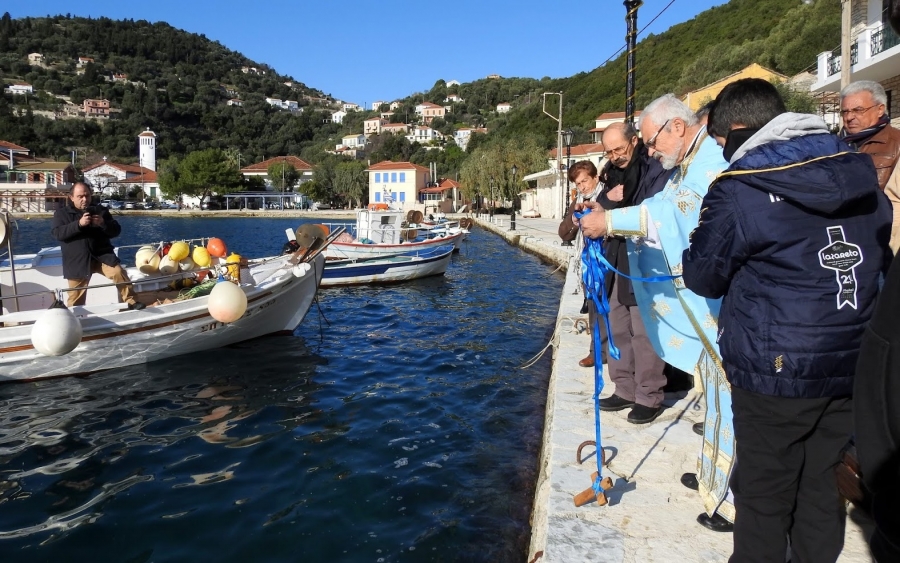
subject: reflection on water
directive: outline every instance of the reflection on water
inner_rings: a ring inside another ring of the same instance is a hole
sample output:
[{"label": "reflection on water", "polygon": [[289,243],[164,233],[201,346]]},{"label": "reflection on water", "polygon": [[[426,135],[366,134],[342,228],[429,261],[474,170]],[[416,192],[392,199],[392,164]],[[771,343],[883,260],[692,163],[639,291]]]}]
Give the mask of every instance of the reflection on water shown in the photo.
[{"label": "reflection on water", "polygon": [[[552,333],[562,276],[489,235],[475,231],[470,244],[453,261],[446,276],[385,288],[326,289],[294,336],[265,338],[221,349],[91,376],[0,386],[0,546],[4,561],[94,560],[99,561],[520,561],[525,555],[550,357],[523,371],[519,366],[544,347]],[[266,243],[240,239],[248,255],[264,255]],[[204,223],[182,237],[210,234],[209,223]],[[158,227],[168,233],[187,226],[169,222]],[[284,227],[274,219],[268,231]]]}]

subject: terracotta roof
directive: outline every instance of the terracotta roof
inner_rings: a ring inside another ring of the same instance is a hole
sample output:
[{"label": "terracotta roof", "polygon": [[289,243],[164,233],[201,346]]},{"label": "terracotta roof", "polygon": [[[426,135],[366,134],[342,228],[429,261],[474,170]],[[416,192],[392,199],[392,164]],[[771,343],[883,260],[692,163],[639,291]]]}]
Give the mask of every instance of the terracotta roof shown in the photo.
[{"label": "terracotta roof", "polygon": [[[583,157],[592,154],[604,153],[605,152],[602,144],[596,143],[589,143],[591,144],[574,145],[570,147],[570,158]],[[550,152],[550,158],[556,159],[556,149],[552,149]],[[562,152],[565,157],[565,147]]]},{"label": "terracotta roof", "polygon": [[155,133],[154,133],[151,131],[147,130],[139,134],[139,137],[156,137]]},{"label": "terracotta roof", "polygon": [[417,105],[417,107],[421,106],[427,109],[441,109],[444,107],[439,105],[428,102],[424,102],[422,103]]},{"label": "terracotta roof", "polygon": [[[625,112],[606,112],[597,117],[596,120],[625,119]],[[642,113],[642,110],[636,110],[634,114],[636,118],[638,116]]]},{"label": "terracotta roof", "polygon": [[441,193],[453,189],[450,187],[446,187],[439,186],[435,187],[423,188],[419,189],[419,193]]},{"label": "terracotta roof", "polygon": [[132,181],[141,177],[145,183],[157,183],[157,173],[154,171],[136,164],[123,164],[107,161],[102,161],[83,169],[83,172],[88,172],[94,169],[107,165],[126,173],[126,179],[120,182]]},{"label": "terracotta roof", "polygon": [[64,170],[72,165],[71,163],[65,162],[29,162],[27,163],[19,163],[15,165],[14,170],[19,171],[26,171],[30,170],[41,171],[57,171]]},{"label": "terracotta roof", "polygon": [[400,123],[389,123],[382,125],[382,129],[389,128],[393,128],[408,127],[406,124]]},{"label": "terracotta roof", "polygon": [[449,179],[444,179],[439,185],[439,187],[444,188],[459,188],[460,184],[454,180],[447,178]]},{"label": "terracotta roof", "polygon": [[374,117],[370,118],[363,120],[367,122],[370,121],[380,121],[384,118],[378,117]]},{"label": "terracotta roof", "polygon": [[15,151],[21,150],[22,151],[26,151],[30,152],[30,150],[24,147],[19,146],[9,142],[0,140],[0,147],[7,149],[11,149]]},{"label": "terracotta roof", "polygon": [[312,170],[312,166],[310,164],[295,156],[279,156],[242,168],[240,173],[267,172],[269,165],[276,164],[283,162],[293,165],[296,170]]},{"label": "terracotta roof", "polygon": [[383,161],[369,167],[366,171],[396,170],[415,170],[425,172],[429,172],[428,168],[408,162],[403,162]]}]

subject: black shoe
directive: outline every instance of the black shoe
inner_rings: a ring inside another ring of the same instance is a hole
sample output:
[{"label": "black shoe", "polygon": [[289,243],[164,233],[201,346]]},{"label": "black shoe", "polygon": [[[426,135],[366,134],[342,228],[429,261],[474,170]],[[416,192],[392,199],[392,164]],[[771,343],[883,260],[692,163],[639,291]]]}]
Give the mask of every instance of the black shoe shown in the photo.
[{"label": "black shoe", "polygon": [[695,491],[699,490],[699,485],[696,473],[686,473],[682,475],[680,480],[681,484],[690,489]]},{"label": "black shoe", "polygon": [[695,423],[692,427],[693,432],[698,435],[703,436],[704,434],[704,423],[702,422],[697,422],[699,423]]},{"label": "black shoe", "polygon": [[609,412],[618,411],[631,407],[635,405],[634,401],[627,400],[617,395],[614,394],[611,396],[600,400],[600,410]]},{"label": "black shoe", "polygon": [[635,404],[627,418],[628,422],[635,424],[644,424],[652,422],[659,416],[663,409],[660,407],[653,408],[638,404]]},{"label": "black shoe", "polygon": [[128,304],[128,310],[142,310],[146,308],[146,305],[140,302],[136,302]]},{"label": "black shoe", "polygon": [[697,518],[697,522],[708,529],[717,532],[733,532],[734,525],[718,514],[717,513],[710,517],[706,513],[701,513]]}]

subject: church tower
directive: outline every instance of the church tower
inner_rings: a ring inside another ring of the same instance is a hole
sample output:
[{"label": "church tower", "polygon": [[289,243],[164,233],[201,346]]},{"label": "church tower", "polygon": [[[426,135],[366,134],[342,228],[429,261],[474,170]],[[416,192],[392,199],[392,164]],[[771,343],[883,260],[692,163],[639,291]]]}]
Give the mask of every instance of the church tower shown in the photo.
[{"label": "church tower", "polygon": [[138,138],[139,142],[139,164],[148,169],[154,171],[156,170],[156,135],[148,127],[147,130],[139,134]]}]

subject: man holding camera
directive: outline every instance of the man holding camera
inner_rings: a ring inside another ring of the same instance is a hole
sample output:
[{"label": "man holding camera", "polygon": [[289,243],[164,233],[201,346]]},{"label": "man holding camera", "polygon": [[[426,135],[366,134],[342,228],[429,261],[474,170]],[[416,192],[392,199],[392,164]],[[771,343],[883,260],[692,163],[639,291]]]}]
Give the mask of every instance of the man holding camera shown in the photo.
[{"label": "man holding camera", "polygon": [[68,282],[69,288],[82,288],[68,292],[67,303],[69,307],[85,304],[87,286],[93,273],[100,273],[118,285],[121,301],[128,304],[128,308],[134,310],[144,309],[145,305],[136,301],[134,291],[127,274],[121,266],[110,239],[121,234],[121,227],[105,207],[91,205],[91,190],[86,184],[79,182],[73,185],[65,205],[54,212],[52,227],[52,236],[60,242],[63,260],[63,276]]}]

